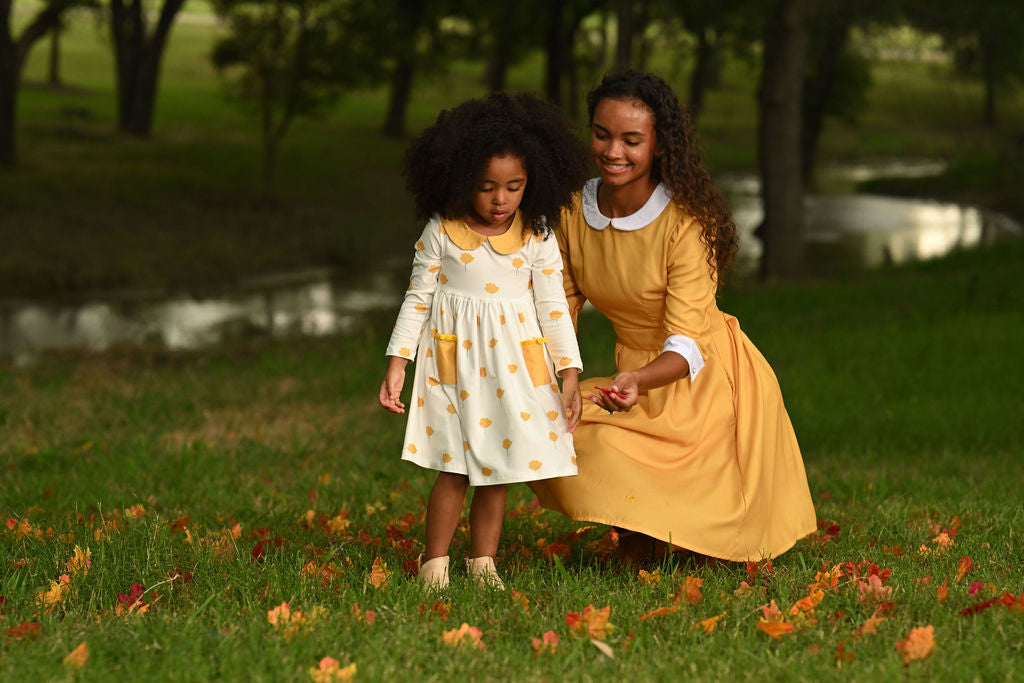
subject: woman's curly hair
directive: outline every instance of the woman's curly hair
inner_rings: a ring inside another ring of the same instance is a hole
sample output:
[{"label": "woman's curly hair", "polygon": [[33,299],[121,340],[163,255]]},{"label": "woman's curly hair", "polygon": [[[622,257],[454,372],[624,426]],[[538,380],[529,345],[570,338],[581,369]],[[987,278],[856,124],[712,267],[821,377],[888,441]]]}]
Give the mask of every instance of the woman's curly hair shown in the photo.
[{"label": "woman's curly hair", "polygon": [[436,213],[448,219],[460,218],[470,213],[477,185],[492,157],[512,155],[522,160],[528,179],[519,208],[524,225],[538,234],[547,234],[560,217],[562,207],[568,206],[588,175],[588,157],[582,143],[573,132],[570,122],[558,107],[533,95],[496,93],[485,98],[466,101],[455,108],[442,111],[435,122],[413,141],[405,154],[404,173],[407,187],[414,197],[417,216],[424,219]]},{"label": "woman's curly hair", "polygon": [[651,175],[656,181],[664,182],[673,193],[673,200],[689,212],[702,226],[701,241],[708,250],[707,259],[719,284],[733,263],[738,243],[737,230],[725,201],[713,183],[701,159],[696,132],[688,114],[668,84],[658,76],[633,70],[622,70],[605,76],[597,87],[588,94],[587,101],[591,123],[599,101],[606,99],[622,100],[633,99],[641,101],[653,112],[656,139],[660,152],[653,161]]}]

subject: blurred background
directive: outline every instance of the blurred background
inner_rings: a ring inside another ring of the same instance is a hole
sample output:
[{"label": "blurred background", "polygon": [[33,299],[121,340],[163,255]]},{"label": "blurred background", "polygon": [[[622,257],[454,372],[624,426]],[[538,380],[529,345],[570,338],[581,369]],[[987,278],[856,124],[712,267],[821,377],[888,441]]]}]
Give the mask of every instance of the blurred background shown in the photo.
[{"label": "blurred background", "polygon": [[1019,240],[1024,232],[1024,4],[1017,0],[963,3],[958,0],[521,0],[513,4],[465,0],[50,0],[0,0],[0,358],[26,363],[48,349],[149,345],[188,350],[242,337],[345,334],[375,311],[391,311],[400,300],[418,227],[400,173],[406,143],[444,108],[498,90],[538,92],[565,108],[586,137],[585,93],[610,69],[630,67],[654,71],[671,83],[698,126],[705,161],[732,208],[742,239],[733,285],[856,277],[959,250]]}]

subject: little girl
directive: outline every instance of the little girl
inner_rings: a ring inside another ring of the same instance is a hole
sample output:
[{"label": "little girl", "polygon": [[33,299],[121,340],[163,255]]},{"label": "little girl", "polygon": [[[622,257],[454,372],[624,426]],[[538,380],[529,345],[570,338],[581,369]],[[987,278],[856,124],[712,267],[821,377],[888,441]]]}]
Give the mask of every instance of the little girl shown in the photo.
[{"label": "little girl", "polygon": [[[405,157],[405,176],[420,218],[430,218],[416,246],[411,280],[387,349],[388,365],[379,393],[380,404],[391,412],[404,413],[406,406],[400,399],[407,365],[414,357],[416,364],[402,458],[439,472],[427,504],[425,552],[418,557],[418,579],[434,589],[448,585],[449,547],[462,511],[467,486],[476,486],[470,510],[470,556],[465,563],[476,586],[505,588],[493,565],[503,521],[507,484],[577,474],[571,434],[582,412],[577,373],[583,368],[563,289],[561,257],[549,220],[559,216],[586,175],[586,156],[565,118],[556,107],[530,95],[495,94],[442,112],[435,123],[413,142]],[[551,370],[562,378],[563,395]]]}]

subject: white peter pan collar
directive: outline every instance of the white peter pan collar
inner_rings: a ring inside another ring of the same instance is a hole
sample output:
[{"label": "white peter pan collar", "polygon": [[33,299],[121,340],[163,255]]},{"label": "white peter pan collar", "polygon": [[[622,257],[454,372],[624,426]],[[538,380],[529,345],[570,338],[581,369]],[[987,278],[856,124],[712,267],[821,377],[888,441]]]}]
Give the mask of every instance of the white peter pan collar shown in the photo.
[{"label": "white peter pan collar", "polygon": [[663,183],[659,183],[645,204],[636,212],[628,216],[610,218],[602,214],[598,206],[597,197],[597,192],[601,179],[596,177],[585,182],[582,193],[582,206],[584,217],[588,225],[595,229],[602,230],[610,224],[615,229],[626,231],[635,231],[647,226],[657,218],[669,204],[672,198],[672,191]]}]

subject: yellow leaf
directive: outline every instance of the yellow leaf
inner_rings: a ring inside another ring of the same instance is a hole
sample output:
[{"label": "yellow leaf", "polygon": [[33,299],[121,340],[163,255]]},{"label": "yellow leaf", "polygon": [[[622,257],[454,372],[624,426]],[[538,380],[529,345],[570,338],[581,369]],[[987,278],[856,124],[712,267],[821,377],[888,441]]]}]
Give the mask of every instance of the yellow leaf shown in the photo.
[{"label": "yellow leaf", "polygon": [[382,561],[379,556],[374,561],[368,581],[375,588],[380,589],[386,586],[391,576],[392,572],[387,569],[387,565]]},{"label": "yellow leaf", "polygon": [[86,642],[84,640],[62,660],[64,665],[70,667],[73,673],[77,671],[87,663],[89,658],[89,654]]}]

